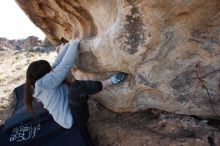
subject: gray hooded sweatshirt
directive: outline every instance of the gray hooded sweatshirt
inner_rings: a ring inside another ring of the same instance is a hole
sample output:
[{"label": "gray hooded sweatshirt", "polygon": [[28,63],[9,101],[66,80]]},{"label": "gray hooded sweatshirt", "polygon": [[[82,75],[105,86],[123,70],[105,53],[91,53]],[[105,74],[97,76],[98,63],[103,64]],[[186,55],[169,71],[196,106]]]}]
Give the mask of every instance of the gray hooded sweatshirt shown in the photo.
[{"label": "gray hooded sweatshirt", "polygon": [[77,53],[79,42],[79,40],[72,40],[72,41],[66,44],[61,51],[57,57],[53,65],[52,66],[53,70],[48,73],[41,78],[35,83],[35,87],[33,96],[41,101],[46,109],[47,109],[52,116],[53,118],[58,124],[67,129],[72,127],[76,120],[73,117],[70,111],[69,106],[68,98],[69,88],[67,84],[63,83],[64,80],[71,68],[75,63],[75,58]]}]

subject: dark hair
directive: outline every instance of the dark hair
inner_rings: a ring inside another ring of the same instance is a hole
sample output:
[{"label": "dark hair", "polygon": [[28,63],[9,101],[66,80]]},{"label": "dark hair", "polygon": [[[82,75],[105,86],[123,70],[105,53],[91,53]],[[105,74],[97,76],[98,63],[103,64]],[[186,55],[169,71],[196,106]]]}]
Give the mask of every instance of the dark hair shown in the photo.
[{"label": "dark hair", "polygon": [[35,61],[30,64],[27,69],[26,74],[25,90],[24,95],[24,102],[28,111],[30,111],[34,114],[33,108],[32,106],[32,102],[34,98],[33,98],[32,94],[34,93],[34,89],[36,81],[41,78],[46,74],[50,72],[52,68],[51,67],[48,61],[44,60],[37,60],[39,61]]}]

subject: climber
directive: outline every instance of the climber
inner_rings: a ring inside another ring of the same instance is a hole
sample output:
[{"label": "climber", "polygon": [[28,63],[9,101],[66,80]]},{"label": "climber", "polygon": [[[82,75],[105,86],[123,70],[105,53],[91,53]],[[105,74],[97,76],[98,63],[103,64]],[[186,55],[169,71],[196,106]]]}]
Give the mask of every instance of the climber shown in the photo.
[{"label": "climber", "polygon": [[61,51],[55,60],[55,62],[51,67],[48,61],[44,60],[40,60],[32,62],[28,67],[26,72],[25,93],[24,101],[26,106],[28,110],[34,113],[32,106],[32,101],[36,99],[42,102],[44,106],[49,112],[57,123],[64,128],[68,129],[73,126],[77,126],[85,139],[86,139],[88,145],[92,145],[92,142],[89,136],[87,129],[87,123],[89,115],[87,100],[88,100],[89,96],[98,92],[110,85],[114,85],[119,83],[124,80],[127,74],[120,72],[115,74],[108,79],[102,81],[82,80],[78,80],[74,79],[70,84],[64,81],[71,68],[75,65],[75,59],[77,55],[78,47],[81,40],[77,38],[75,39],[73,38],[70,42],[64,45]]}]

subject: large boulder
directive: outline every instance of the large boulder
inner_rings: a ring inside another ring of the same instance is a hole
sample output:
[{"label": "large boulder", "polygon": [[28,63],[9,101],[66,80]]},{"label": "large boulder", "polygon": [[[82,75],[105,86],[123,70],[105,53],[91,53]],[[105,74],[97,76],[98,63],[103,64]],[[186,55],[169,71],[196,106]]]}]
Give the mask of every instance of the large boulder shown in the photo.
[{"label": "large boulder", "polygon": [[77,61],[79,71],[75,72],[75,76],[80,79],[103,79],[108,77],[112,73],[118,71],[129,73],[127,80],[119,85],[108,88],[101,93],[97,94],[96,99],[106,107],[116,112],[133,112],[150,108],[159,109],[175,113],[200,116],[205,117],[220,117],[220,107],[220,4],[220,0],[112,0],[53,0],[16,0],[19,5],[30,18],[46,35],[49,40],[55,45],[70,40],[73,35],[84,38],[80,45],[80,52]]}]

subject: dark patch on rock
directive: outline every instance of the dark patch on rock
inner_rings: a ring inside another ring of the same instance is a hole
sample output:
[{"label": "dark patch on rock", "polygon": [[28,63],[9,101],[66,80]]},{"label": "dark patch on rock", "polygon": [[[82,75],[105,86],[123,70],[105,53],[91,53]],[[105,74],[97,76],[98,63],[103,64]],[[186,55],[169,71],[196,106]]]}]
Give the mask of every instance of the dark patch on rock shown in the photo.
[{"label": "dark patch on rock", "polygon": [[200,99],[199,103],[202,103],[199,105],[204,105],[206,107],[210,108],[211,111],[212,109],[213,115],[214,113],[216,117],[220,117],[220,115],[217,113],[219,113],[220,101],[219,95],[215,95],[217,94],[214,92],[209,88],[208,92],[209,91],[208,93],[205,89],[206,88],[203,88],[201,93],[200,94]]},{"label": "dark patch on rock", "polygon": [[174,33],[174,31],[165,31],[164,34],[164,41],[160,48],[157,52],[157,54],[155,58],[156,59],[161,59],[165,57],[176,47],[175,44],[176,42],[177,44],[177,40],[175,40]]},{"label": "dark patch on rock", "polygon": [[196,41],[195,42],[203,44],[207,41],[208,41],[213,44],[213,43],[218,44],[220,44],[220,43],[217,37],[218,37],[218,36],[217,32],[213,33],[215,32],[201,31],[197,29],[194,29],[191,34],[193,36],[189,39],[192,41]]},{"label": "dark patch on rock", "polygon": [[96,67],[97,69],[99,64],[98,63],[97,57],[91,52],[84,52],[79,54],[79,58],[76,63],[77,65],[78,66],[79,66],[81,70],[88,71],[92,71],[97,72]]},{"label": "dark patch on rock", "polygon": [[161,31],[163,34],[163,39],[161,40],[162,44],[161,45],[157,51],[154,57],[151,59],[149,60],[156,60],[164,58],[174,49],[175,49],[175,48],[177,44],[179,39],[175,38],[174,32],[175,33],[172,29],[172,31],[168,30],[164,31],[165,30]]},{"label": "dark patch on rock", "polygon": [[202,31],[196,29],[195,28],[192,32],[191,36],[190,41],[195,42],[201,44],[201,48],[205,50],[210,53],[212,53],[216,52],[215,50],[215,46],[218,45],[220,45],[220,40],[218,40],[218,35],[220,35],[218,32],[214,32]]},{"label": "dark patch on rock", "polygon": [[191,36],[189,40],[193,42],[195,42],[201,45],[201,49],[203,49],[210,53],[215,53],[218,48],[218,47],[220,44],[219,36],[220,34],[218,22],[220,21],[219,13],[217,13],[217,14],[211,17],[210,20],[207,20],[207,24],[205,24],[205,29],[203,28],[197,28],[192,30]]},{"label": "dark patch on rock", "polygon": [[195,132],[190,130],[183,130],[181,134],[180,132],[180,136],[190,138],[196,138],[197,137]]},{"label": "dark patch on rock", "polygon": [[207,66],[208,67],[203,67],[201,70],[203,71],[203,75],[202,73],[201,78],[205,78],[211,75],[216,74],[219,72],[220,72],[220,69],[215,69],[211,67]]},{"label": "dark patch on rock", "polygon": [[183,103],[189,101],[189,97],[192,95],[184,93],[183,95],[181,94],[178,96],[176,100],[181,103]]},{"label": "dark patch on rock", "polygon": [[68,43],[68,39],[67,41],[66,39],[62,37],[60,40],[60,43],[58,44],[64,43]]},{"label": "dark patch on rock", "polygon": [[125,126],[125,128],[128,124],[132,127],[136,127],[137,126],[141,128],[145,127],[143,125],[150,121],[154,120],[159,118],[159,112],[153,109],[150,109],[144,112],[128,113],[118,114],[114,114],[112,121],[121,125],[121,126]]},{"label": "dark patch on rock", "polygon": [[216,146],[214,142],[214,135],[213,130],[212,132],[207,138],[208,142],[210,145],[211,146]]},{"label": "dark patch on rock", "polygon": [[[219,105],[219,99],[220,101],[219,95],[217,95],[215,91],[213,91],[206,83],[209,94],[208,94],[206,90],[200,83],[197,77],[196,76],[196,72],[194,71],[189,71],[180,74],[174,78],[171,82],[171,86],[174,90],[174,95],[176,95],[177,99],[175,100],[181,103],[182,103],[190,101],[194,101],[195,103],[198,107],[203,105],[211,108],[215,110],[213,111],[218,111],[217,108]],[[213,74],[219,71],[219,70],[214,69],[211,67],[202,67],[199,75],[201,79],[205,81],[205,77],[206,79],[208,76]],[[195,86],[193,86],[193,84],[195,81]],[[210,101],[210,97],[211,99],[213,101]],[[192,97],[194,98],[189,98]]]},{"label": "dark patch on rock", "polygon": [[212,126],[213,127],[218,129],[219,131],[220,129],[220,119],[209,119],[208,121],[208,125]]},{"label": "dark patch on rock", "polygon": [[186,72],[182,73],[177,76],[172,80],[170,85],[171,85],[172,88],[178,91],[184,91],[182,90],[190,87],[192,87],[193,82],[193,78],[194,72],[189,71],[191,72]]},{"label": "dark patch on rock", "polygon": [[177,97],[176,101],[181,102],[179,103],[183,103],[186,102],[190,100],[189,98],[191,97],[191,89],[193,85],[193,81],[194,79],[193,77],[194,73],[192,72],[186,72],[182,73],[177,76],[172,80],[170,86],[171,84],[171,86],[174,90],[174,95],[178,96]]},{"label": "dark patch on rock", "polygon": [[155,83],[153,83],[147,80],[144,76],[140,75],[138,76],[140,80],[140,84],[141,83],[152,88],[157,88],[157,84]]},{"label": "dark patch on rock", "polygon": [[[126,44],[122,45],[121,50],[122,50],[129,53],[130,54],[136,54],[134,53],[138,52],[138,47],[142,42],[143,44],[145,39],[144,35],[144,31],[143,28],[144,24],[142,22],[141,15],[137,7],[133,6],[131,10],[131,15],[127,15],[126,18],[126,23],[124,29],[125,29],[125,33],[123,33],[121,37],[123,37],[127,38],[127,40],[123,42]],[[130,36],[125,36],[126,33],[130,34],[128,35]]]}]

